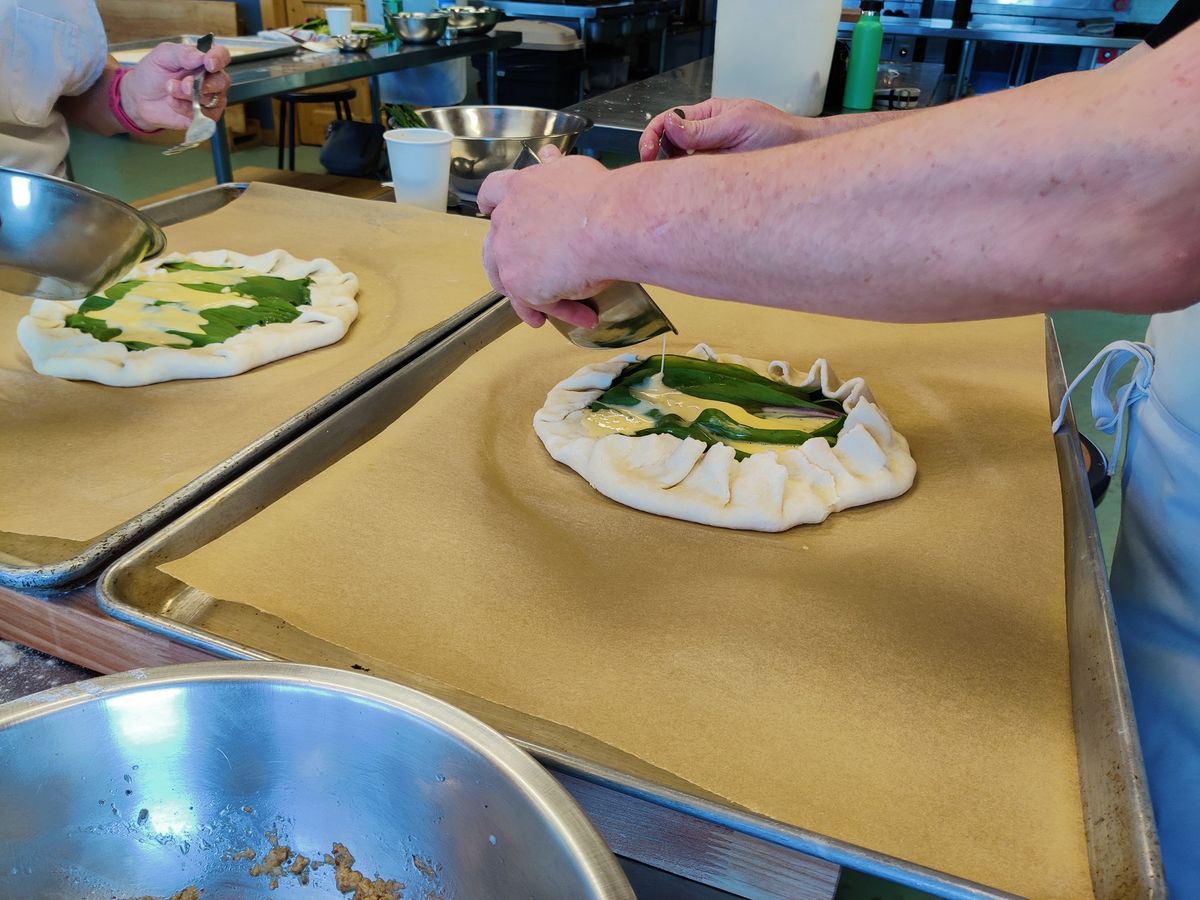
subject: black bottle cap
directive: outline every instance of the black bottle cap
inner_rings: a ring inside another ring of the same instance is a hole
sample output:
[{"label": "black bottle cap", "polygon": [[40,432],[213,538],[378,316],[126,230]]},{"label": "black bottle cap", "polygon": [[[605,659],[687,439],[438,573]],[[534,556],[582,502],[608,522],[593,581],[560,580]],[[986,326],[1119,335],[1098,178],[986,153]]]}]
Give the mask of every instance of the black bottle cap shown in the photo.
[{"label": "black bottle cap", "polygon": [[860,9],[864,12],[880,12],[883,8],[884,4],[883,0],[861,0]]}]

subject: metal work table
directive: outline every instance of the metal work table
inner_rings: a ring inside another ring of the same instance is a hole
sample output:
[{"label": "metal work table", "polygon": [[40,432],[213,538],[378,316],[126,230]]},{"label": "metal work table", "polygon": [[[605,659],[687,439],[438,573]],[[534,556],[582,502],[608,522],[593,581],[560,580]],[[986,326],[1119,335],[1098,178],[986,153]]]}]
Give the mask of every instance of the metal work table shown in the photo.
[{"label": "metal work table", "polygon": [[582,133],[576,146],[581,150],[590,153],[608,151],[637,156],[638,138],[653,116],[670,107],[701,102],[711,95],[713,57],[708,57],[597,96],[571,107],[567,111],[588,117],[594,125]]},{"label": "metal work table", "polygon": [[[952,96],[955,100],[963,95],[978,44],[986,42],[1016,44],[1022,47],[1015,87],[1026,83],[1033,69],[1033,56],[1035,49],[1043,46],[1072,47],[1080,49],[1079,69],[1094,68],[1097,53],[1101,48],[1126,50],[1138,44],[1139,40],[1042,25],[977,22],[958,27],[949,19],[922,19],[888,16],[883,19],[886,35],[962,41],[962,56]],[[839,26],[839,36],[848,37],[853,29],[853,23],[843,21]]]},{"label": "metal work table", "polygon": [[[232,82],[228,95],[229,103],[239,103],[267,98],[283,92],[334,84],[364,77],[371,77],[372,107],[377,110],[379,105],[375,75],[484,53],[488,59],[485,80],[487,102],[494,102],[497,51],[517,45],[521,40],[520,34],[499,32],[478,37],[461,37],[451,41],[420,45],[391,42],[374,46],[365,51],[348,54],[338,52],[326,53],[299,52],[292,56],[268,59],[259,63],[231,64],[227,70]],[[217,184],[233,182],[232,166],[223,117],[211,142]]]},{"label": "metal work table", "polygon": [[[638,137],[653,116],[671,107],[698,103],[711,96],[713,57],[705,57],[677,68],[589,99],[569,108],[573,112],[590,118],[595,125],[581,135],[577,147],[586,152],[608,151],[636,155]],[[1029,51],[1036,46],[1066,46],[1095,51],[1101,48],[1128,49],[1140,42],[1133,39],[1091,34],[1033,25],[1005,26],[975,24],[955,28],[950,20],[886,17],[884,27],[887,34],[963,41],[963,59],[953,96],[961,96],[978,42],[1003,42],[1025,45],[1026,53],[1022,60],[1023,84],[1031,70]],[[839,26],[839,36],[849,36],[854,23],[842,22]],[[555,8],[550,4],[514,3],[509,5]]]},{"label": "metal work table", "polygon": [[516,18],[576,19],[585,30],[589,22],[614,18],[619,18],[674,9],[679,6],[679,0],[617,0],[597,4],[538,2],[534,0],[496,0],[492,4],[506,15]]},{"label": "metal work table", "polygon": [[[996,42],[1022,44],[1063,46],[1083,48],[1112,48],[1124,50],[1138,44],[1138,40],[1039,25],[1021,24],[970,23],[964,27],[956,27],[951,20],[887,16],[882,18],[885,34],[978,42]],[[854,26],[853,22],[840,22],[839,34],[850,35]]]},{"label": "metal work table", "polygon": [[[492,5],[501,10],[506,16],[519,19],[541,19],[568,22],[577,27],[581,39],[595,42],[639,36],[659,33],[658,73],[666,69],[667,36],[670,14],[679,10],[681,0],[618,0],[614,2],[576,3],[533,2],[533,0],[496,0]],[[583,84],[581,79],[580,100],[584,99]]]}]

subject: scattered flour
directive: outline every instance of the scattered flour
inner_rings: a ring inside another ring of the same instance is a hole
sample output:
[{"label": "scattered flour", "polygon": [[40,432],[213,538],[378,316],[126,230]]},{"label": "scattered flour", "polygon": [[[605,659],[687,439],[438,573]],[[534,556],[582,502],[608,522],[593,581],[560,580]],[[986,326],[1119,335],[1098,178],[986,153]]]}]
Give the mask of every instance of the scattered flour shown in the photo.
[{"label": "scattered flour", "polygon": [[75,682],[92,677],[93,673],[65,662],[11,642],[0,641],[0,703],[58,686]]},{"label": "scattered flour", "polygon": [[16,666],[22,660],[22,655],[17,649],[15,645],[9,642],[0,641],[0,669]]}]

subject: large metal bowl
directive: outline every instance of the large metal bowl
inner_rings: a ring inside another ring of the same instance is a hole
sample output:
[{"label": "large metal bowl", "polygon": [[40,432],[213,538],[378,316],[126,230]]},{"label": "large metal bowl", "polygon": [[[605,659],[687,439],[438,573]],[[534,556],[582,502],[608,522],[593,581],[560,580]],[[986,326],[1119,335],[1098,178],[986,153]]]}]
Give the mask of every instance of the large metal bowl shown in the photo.
[{"label": "large metal bowl", "polygon": [[0,289],[19,295],[58,300],[76,300],[95,293],[110,285],[143,259],[161,253],[167,241],[161,229],[144,214],[114,198],[71,182],[41,174],[0,167]]},{"label": "large metal bowl", "polygon": [[289,663],[215,662],[131,672],[57,688],[0,707],[0,771],[5,775],[0,813],[0,894],[6,897],[66,898],[168,896],[191,885],[220,900],[272,896],[345,899],[335,888],[333,866],[305,871],[311,881],[303,890],[285,862],[277,894],[269,894],[269,876],[252,876],[273,841],[318,861],[339,842],[354,855],[358,872],[406,883],[405,897],[633,898],[633,894],[614,857],[564,789],[528,755],[478,720],[422,693],[366,675]]},{"label": "large metal bowl", "polygon": [[449,25],[457,30],[458,35],[469,36],[488,34],[499,21],[501,13],[498,9],[491,7],[450,6],[440,8],[449,15]]},{"label": "large metal bowl", "polygon": [[429,126],[450,132],[454,137],[451,146],[451,186],[460,194],[475,196],[486,176],[510,168],[526,143],[535,151],[551,143],[565,154],[573,148],[580,134],[593,124],[585,117],[557,110],[511,106],[455,106],[421,110],[419,114]]},{"label": "large metal bowl", "polygon": [[403,12],[387,15],[386,17],[392,31],[402,42],[423,44],[436,42],[442,38],[445,33],[450,17],[444,12],[439,10],[428,12]]}]

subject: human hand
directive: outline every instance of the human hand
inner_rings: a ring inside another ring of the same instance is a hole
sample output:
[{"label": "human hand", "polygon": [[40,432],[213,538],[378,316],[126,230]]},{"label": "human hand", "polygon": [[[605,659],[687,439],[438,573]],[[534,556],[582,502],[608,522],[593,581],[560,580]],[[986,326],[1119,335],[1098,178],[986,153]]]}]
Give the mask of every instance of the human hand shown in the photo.
[{"label": "human hand", "polygon": [[541,165],[493,173],[483,183],[476,199],[481,212],[491,216],[491,226],[484,243],[483,262],[493,288],[507,296],[522,321],[539,328],[548,315],[582,327],[593,327],[597,320],[594,310],[576,301],[597,295],[609,282],[593,276],[590,250],[596,245],[595,224],[589,225],[590,212],[603,192],[608,172],[598,161],[584,156],[563,157],[553,146],[540,151]]},{"label": "human hand", "polygon": [[162,128],[179,130],[187,128],[192,119],[192,91],[194,79],[202,74],[205,79],[200,93],[204,115],[216,121],[223,114],[227,101],[226,94],[231,82],[224,70],[230,61],[228,48],[216,45],[203,55],[195,46],[173,43],[161,43],[128,72],[120,84],[120,101],[125,114],[140,128],[147,131]]},{"label": "human hand", "polygon": [[643,161],[655,160],[663,133],[681,150],[700,152],[735,152],[767,148],[819,137],[823,127],[820,120],[790,115],[770,105],[756,100],[713,98],[692,106],[682,107],[685,117],[681,119],[672,109],[653,118],[639,140],[639,154]]}]

